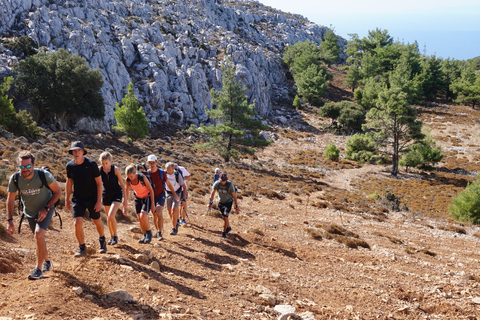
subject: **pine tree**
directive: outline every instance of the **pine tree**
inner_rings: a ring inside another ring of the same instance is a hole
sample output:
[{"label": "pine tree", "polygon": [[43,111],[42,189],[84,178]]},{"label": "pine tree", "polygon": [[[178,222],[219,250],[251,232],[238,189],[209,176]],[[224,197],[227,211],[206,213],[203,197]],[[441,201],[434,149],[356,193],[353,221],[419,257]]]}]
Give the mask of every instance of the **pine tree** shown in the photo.
[{"label": "pine tree", "polygon": [[133,139],[141,139],[149,134],[148,126],[148,122],[143,111],[143,110],[133,92],[133,83],[130,82],[127,88],[127,93],[122,100],[122,106],[120,107],[117,101],[114,115],[117,122],[117,126],[112,127],[120,132],[127,134],[127,136]]},{"label": "pine tree", "polygon": [[399,157],[400,153],[404,152],[408,146],[412,141],[421,139],[425,136],[421,132],[422,122],[416,119],[417,115],[416,110],[408,104],[406,94],[397,88],[391,88],[380,93],[376,107],[372,108],[367,114],[367,123],[363,128],[370,128],[376,130],[374,134],[374,139],[391,148],[392,160],[392,169],[391,174],[396,177],[398,173]]},{"label": "pine tree", "polygon": [[268,144],[270,141],[263,141],[258,138],[260,130],[267,128],[258,120],[252,118],[256,114],[254,110],[254,104],[248,104],[246,97],[246,87],[242,85],[241,81],[236,81],[235,76],[235,67],[229,58],[223,68],[222,91],[216,91],[213,87],[211,90],[212,102],[216,109],[206,110],[211,119],[217,123],[209,126],[202,125],[197,129],[192,126],[190,130],[205,133],[210,136],[209,142],[197,146],[198,148],[207,149],[215,149],[220,156],[224,158],[225,162],[229,162],[232,157],[238,159],[239,154],[246,153],[252,154],[256,151],[254,147]]}]

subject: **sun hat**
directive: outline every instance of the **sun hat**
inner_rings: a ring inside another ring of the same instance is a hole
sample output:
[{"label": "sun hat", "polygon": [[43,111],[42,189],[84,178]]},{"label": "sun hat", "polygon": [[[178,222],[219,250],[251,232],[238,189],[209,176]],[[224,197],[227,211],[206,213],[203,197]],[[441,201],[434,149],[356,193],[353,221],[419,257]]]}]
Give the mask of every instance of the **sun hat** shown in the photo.
[{"label": "sun hat", "polygon": [[81,149],[84,150],[84,155],[87,154],[87,150],[85,149],[84,144],[80,141],[75,141],[71,143],[71,146],[69,150],[68,151],[71,155],[73,150]]}]

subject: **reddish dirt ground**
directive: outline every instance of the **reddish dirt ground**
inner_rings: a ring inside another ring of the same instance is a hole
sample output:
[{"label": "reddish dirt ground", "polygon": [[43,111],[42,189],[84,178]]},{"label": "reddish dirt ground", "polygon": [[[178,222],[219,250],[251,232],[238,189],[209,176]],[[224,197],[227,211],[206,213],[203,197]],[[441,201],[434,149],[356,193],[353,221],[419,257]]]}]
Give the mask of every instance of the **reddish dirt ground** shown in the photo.
[{"label": "reddish dirt ground", "polygon": [[[323,150],[333,140],[344,154],[347,137],[325,133],[325,121],[315,116],[314,110],[299,111],[293,123],[304,123],[303,129],[295,130],[274,125],[269,132],[279,137],[272,145],[257,153],[226,165],[210,153],[193,149],[188,133],[163,133],[139,143],[129,144],[111,134],[90,136],[70,133],[45,133],[41,141],[33,142],[19,138],[11,140],[0,138],[0,173],[3,177],[0,189],[0,218],[5,221],[6,178],[13,172],[13,163],[19,149],[33,149],[37,155],[39,165],[49,165],[63,186],[70,142],[79,139],[84,140],[93,160],[108,147],[114,156],[114,162],[123,170],[127,164],[142,162],[150,152],[158,154],[161,163],[173,160],[185,166],[193,175],[190,183],[189,219],[176,236],[169,236],[170,219],[165,209],[165,240],[139,245],[138,221],[134,217],[119,220],[119,246],[109,246],[106,254],[98,254],[98,236],[92,223],[88,220],[84,225],[89,255],[78,260],[72,257],[77,245],[74,235],[71,213],[59,207],[64,229],[59,229],[59,220],[55,216],[47,233],[47,243],[53,267],[44,280],[32,281],[26,280],[35,263],[35,242],[26,224],[21,233],[8,237],[2,228],[0,247],[0,317],[21,319],[279,319],[275,305],[292,305],[298,319],[477,319],[480,315],[479,229],[476,225],[454,223],[447,211],[452,197],[464,189],[480,170],[479,112],[466,107],[443,105],[427,109],[419,108],[420,115],[446,156],[432,171],[411,170],[395,178],[389,175],[390,167],[361,164],[343,159],[333,163],[324,159]],[[215,166],[227,170],[239,189],[241,213],[231,215],[232,232],[226,240],[221,238],[221,218],[216,214],[207,216],[208,195]],[[390,211],[385,204],[368,196],[376,193],[382,196],[391,191],[409,211]],[[107,293],[123,289],[133,297],[129,302],[107,298]]]}]

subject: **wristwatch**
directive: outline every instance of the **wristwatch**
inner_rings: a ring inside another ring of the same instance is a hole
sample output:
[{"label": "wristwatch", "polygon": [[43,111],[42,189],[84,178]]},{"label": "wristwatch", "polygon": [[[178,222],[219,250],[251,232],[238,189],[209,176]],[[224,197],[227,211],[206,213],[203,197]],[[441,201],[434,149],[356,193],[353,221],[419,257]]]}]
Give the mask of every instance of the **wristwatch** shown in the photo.
[{"label": "wristwatch", "polygon": [[48,206],[45,206],[44,208],[48,213],[50,209]]}]

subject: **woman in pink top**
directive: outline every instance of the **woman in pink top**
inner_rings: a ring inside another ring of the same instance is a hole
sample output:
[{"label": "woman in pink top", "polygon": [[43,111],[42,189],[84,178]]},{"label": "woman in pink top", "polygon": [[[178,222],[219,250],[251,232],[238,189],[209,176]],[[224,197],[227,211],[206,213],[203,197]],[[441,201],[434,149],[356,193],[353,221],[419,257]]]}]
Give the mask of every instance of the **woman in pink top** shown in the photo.
[{"label": "woman in pink top", "polygon": [[154,194],[152,186],[147,178],[140,172],[139,173],[134,165],[129,165],[126,169],[126,191],[124,201],[124,214],[126,214],[130,188],[134,189],[135,201],[134,199],[135,208],[142,232],[144,234],[144,238],[140,239],[138,243],[150,243],[152,239],[152,234],[148,218],[148,211],[155,212],[155,206],[150,205],[154,202]]}]

